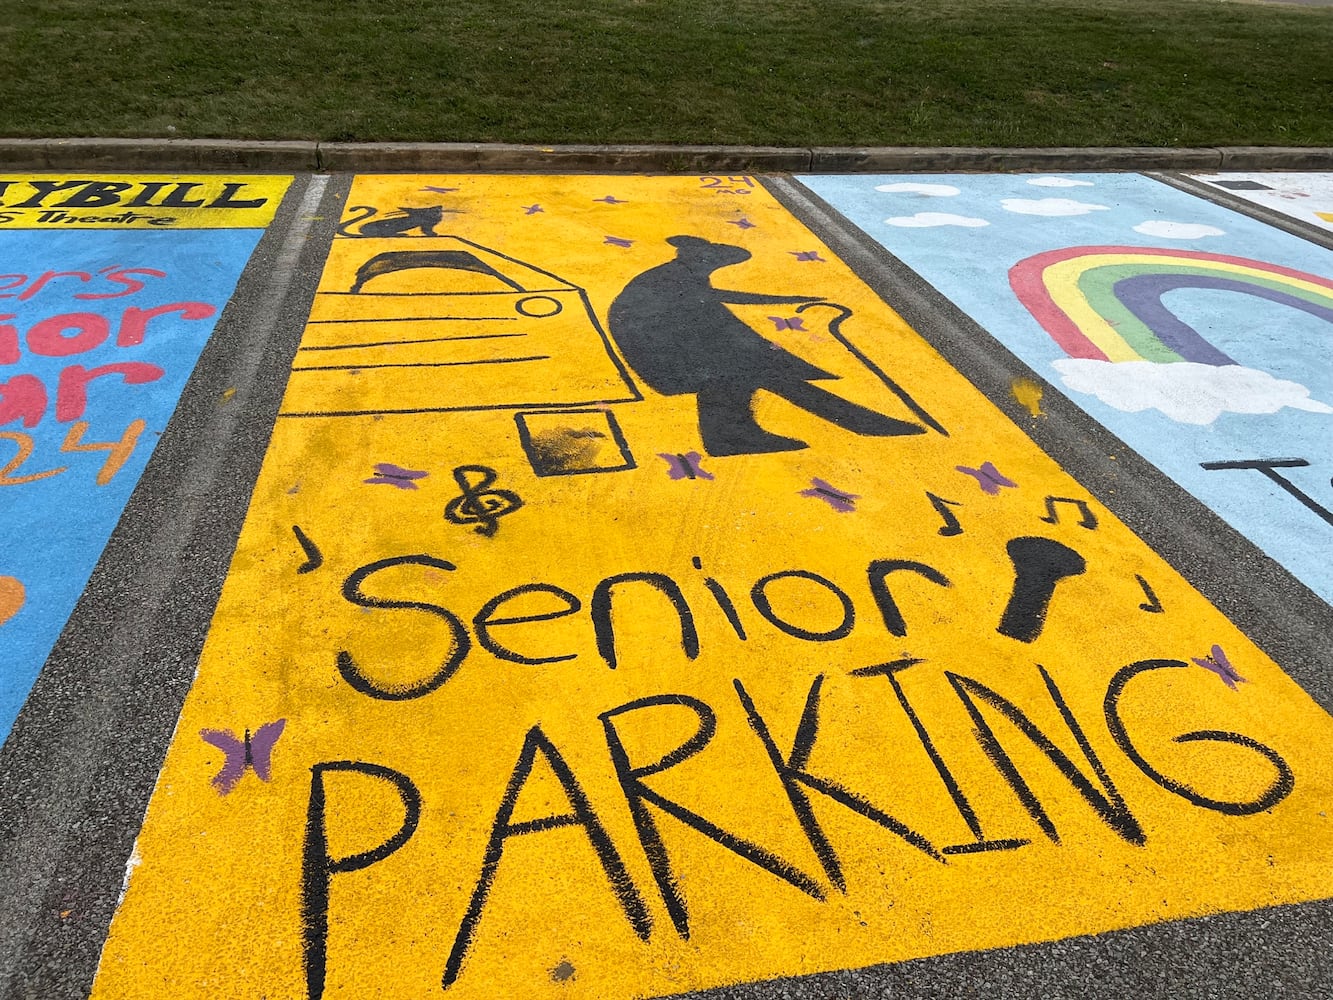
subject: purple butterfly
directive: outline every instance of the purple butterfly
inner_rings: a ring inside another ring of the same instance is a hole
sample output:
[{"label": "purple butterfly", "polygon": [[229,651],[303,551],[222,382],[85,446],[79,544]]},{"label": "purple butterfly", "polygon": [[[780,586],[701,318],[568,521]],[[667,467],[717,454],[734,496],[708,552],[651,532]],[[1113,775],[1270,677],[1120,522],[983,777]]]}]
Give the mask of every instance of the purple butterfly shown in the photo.
[{"label": "purple butterfly", "polygon": [[822,479],[812,478],[812,489],[799,491],[799,495],[824,500],[838,513],[855,512],[855,500],[860,499],[859,495],[851,494],[837,489]]},{"label": "purple butterfly", "polygon": [[1214,644],[1208,657],[1203,658],[1191,657],[1194,663],[1215,674],[1233,690],[1237,690],[1237,682],[1243,683],[1247,681],[1239,674],[1229,661],[1225,653],[1219,645]]},{"label": "purple butterfly", "polygon": [[418,488],[415,480],[428,476],[429,472],[403,468],[391,463],[378,463],[374,466],[375,476],[362,481],[369,484],[383,484],[392,485],[399,489],[414,490]]},{"label": "purple butterfly", "polygon": [[243,738],[239,739],[229,730],[207,729],[200,730],[200,737],[206,742],[224,752],[226,761],[211,782],[221,795],[227,795],[242,778],[247,768],[251,769],[262,781],[269,782],[271,774],[271,756],[273,747],[285,728],[286,719],[280,719],[260,726],[253,734],[246,728]]},{"label": "purple butterfly", "polygon": [[992,462],[986,461],[977,469],[959,465],[955,470],[974,477],[983,491],[989,495],[997,495],[1002,487],[1016,488],[1017,484],[999,472]]},{"label": "purple butterfly", "polygon": [[775,323],[776,331],[791,330],[806,332],[803,323],[803,319],[799,317],[786,318],[786,317],[769,316],[768,319]]},{"label": "purple butterfly", "polygon": [[713,480],[714,476],[701,468],[702,455],[695,451],[682,454],[659,453],[658,457],[664,459],[669,465],[668,475],[670,479],[675,480],[688,479],[693,480],[698,479]]}]

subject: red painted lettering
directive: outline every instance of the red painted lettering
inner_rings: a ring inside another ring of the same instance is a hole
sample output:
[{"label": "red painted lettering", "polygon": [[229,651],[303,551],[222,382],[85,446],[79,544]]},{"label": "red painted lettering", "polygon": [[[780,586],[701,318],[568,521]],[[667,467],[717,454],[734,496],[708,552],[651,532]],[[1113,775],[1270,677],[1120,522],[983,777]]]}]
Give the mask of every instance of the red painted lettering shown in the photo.
[{"label": "red painted lettering", "polygon": [[[94,313],[69,313],[50,317],[35,324],[27,333],[27,344],[33,353],[45,356],[62,357],[82,353],[98,346],[108,338],[110,331],[109,322],[103,317]],[[79,330],[76,335],[68,337],[63,335],[65,330]]]},{"label": "red painted lettering", "polygon": [[127,308],[122,318],[116,341],[117,345],[123,347],[138,345],[142,343],[148,321],[158,316],[174,312],[180,312],[184,320],[197,320],[212,317],[216,312],[216,308],[208,303],[198,302],[178,302],[144,310],[134,307]]},{"label": "red painted lettering", "polygon": [[155,365],[139,362],[128,362],[98,366],[87,370],[79,365],[71,365],[63,370],[59,378],[56,397],[56,417],[59,422],[69,422],[81,418],[87,406],[87,385],[95,379],[115,374],[120,374],[126,384],[142,384],[158,380],[165,374],[163,369]]},{"label": "red painted lettering", "polygon": [[48,271],[38,277],[30,287],[18,295],[19,301],[26,301],[30,299],[48,283],[56,278],[68,276],[78,277],[81,281],[86,282],[92,280],[92,275],[85,272],[66,272]]},{"label": "red painted lettering", "polygon": [[135,278],[127,276],[138,274],[161,278],[167,277],[166,272],[148,268],[125,268],[121,267],[112,269],[105,276],[108,281],[126,286],[121,290],[109,293],[77,293],[74,298],[87,300],[116,298],[131,295],[140,291],[145,287],[145,283]]},{"label": "red painted lettering", "polygon": [[0,318],[0,364],[13,364],[19,360],[20,355],[17,328],[2,321],[16,319],[16,314],[2,314]]},{"label": "red painted lettering", "polygon": [[40,422],[47,406],[47,394],[44,386],[40,379],[30,374],[19,374],[0,384],[0,426],[22,418],[23,426],[31,428]]}]

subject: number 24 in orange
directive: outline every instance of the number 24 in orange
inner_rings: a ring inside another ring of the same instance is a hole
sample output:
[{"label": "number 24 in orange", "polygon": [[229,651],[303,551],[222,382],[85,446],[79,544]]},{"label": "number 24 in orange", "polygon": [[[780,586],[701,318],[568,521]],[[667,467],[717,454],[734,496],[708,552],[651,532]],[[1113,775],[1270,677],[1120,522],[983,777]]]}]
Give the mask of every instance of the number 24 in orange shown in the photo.
[{"label": "number 24 in orange", "polygon": [[[105,451],[107,457],[96,478],[97,486],[109,484],[134,451],[138,438],[146,427],[144,419],[133,420],[119,440],[108,442],[84,442],[83,437],[89,426],[88,421],[77,421],[71,425],[60,450],[64,453]],[[15,486],[51,477],[67,470],[64,466],[24,475],[13,475],[30,457],[34,449],[34,441],[28,433],[15,431],[0,431],[0,440],[13,441],[18,451],[0,470],[0,486]]]}]

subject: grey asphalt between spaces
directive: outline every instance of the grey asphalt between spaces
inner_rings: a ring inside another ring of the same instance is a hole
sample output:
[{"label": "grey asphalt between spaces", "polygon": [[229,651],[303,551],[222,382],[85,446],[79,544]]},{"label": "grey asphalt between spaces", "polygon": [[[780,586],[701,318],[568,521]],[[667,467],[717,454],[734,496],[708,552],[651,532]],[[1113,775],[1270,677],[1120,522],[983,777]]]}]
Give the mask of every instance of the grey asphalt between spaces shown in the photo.
[{"label": "grey asphalt between spaces", "polygon": [[[0,752],[0,993],[2,1000],[80,1000],[88,996],[144,816],[195,672],[261,467],[293,362],[353,180],[353,171],[652,171],[667,153],[491,151],[454,147],[442,167],[434,149],[345,149],[293,144],[255,144],[210,168],[231,173],[292,171],[295,180],[246,268],[95,571]],[[995,405],[1269,655],[1326,711],[1333,712],[1333,609],[1249,540],[1058,392],[1046,394],[1044,419],[1036,423],[1010,390],[1015,381],[1042,377],[944,296],[791,175],[837,164],[863,170],[1093,169],[1098,161],[1090,150],[1023,158],[1000,151],[928,151],[912,163],[893,151],[697,151],[673,156],[701,170],[763,171],[759,182]],[[1333,998],[1333,899],[1174,921],[1043,943],[971,952],[675,994],[682,1000],[854,1000],[859,998],[1041,1000]],[[1215,151],[1110,153],[1101,162],[1123,169],[1150,170],[1158,180],[1332,250],[1330,235],[1186,178],[1182,170],[1333,168],[1333,150],[1274,153]],[[175,144],[161,168],[162,145],[129,154],[122,148],[0,141],[0,172],[74,170],[63,157],[84,157],[84,171],[202,170],[209,149]]]}]

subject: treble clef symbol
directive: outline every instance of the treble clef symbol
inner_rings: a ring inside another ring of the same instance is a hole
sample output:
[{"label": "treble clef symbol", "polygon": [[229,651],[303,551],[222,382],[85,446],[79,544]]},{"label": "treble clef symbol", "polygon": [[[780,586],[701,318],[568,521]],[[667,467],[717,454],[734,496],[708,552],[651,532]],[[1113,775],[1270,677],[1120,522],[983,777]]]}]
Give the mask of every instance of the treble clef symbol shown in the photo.
[{"label": "treble clef symbol", "polygon": [[[476,524],[475,532],[489,538],[498,531],[498,518],[513,512],[523,506],[523,502],[518,495],[508,490],[492,490],[486,489],[497,480],[497,473],[490,468],[474,465],[464,465],[453,469],[453,475],[463,494],[449,501],[444,512],[445,519],[454,524]],[[474,482],[469,480],[471,474],[480,477]]]}]

